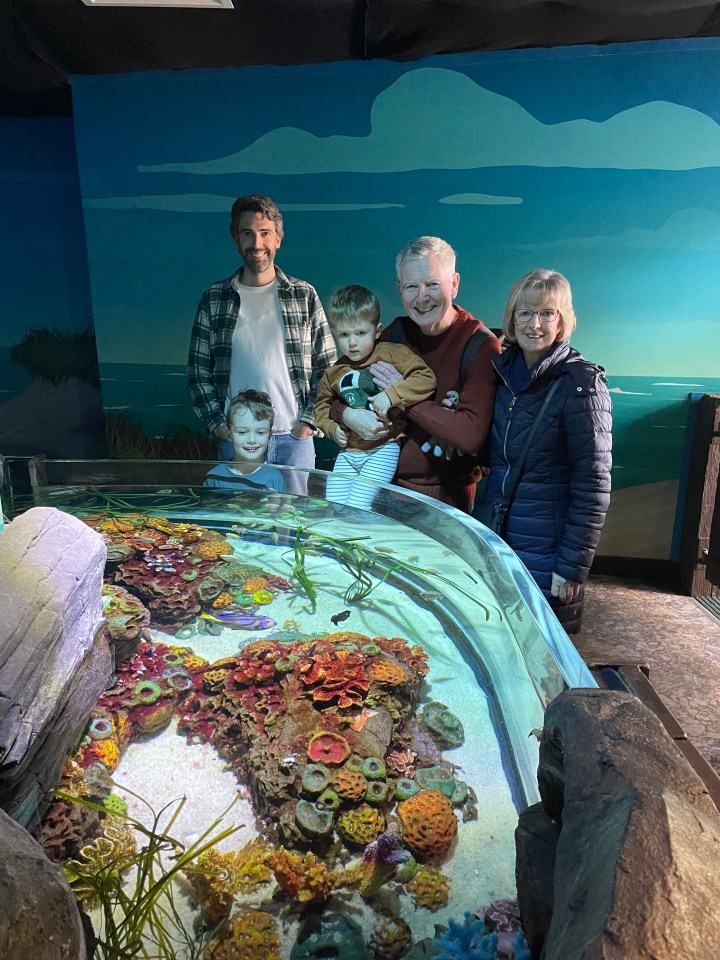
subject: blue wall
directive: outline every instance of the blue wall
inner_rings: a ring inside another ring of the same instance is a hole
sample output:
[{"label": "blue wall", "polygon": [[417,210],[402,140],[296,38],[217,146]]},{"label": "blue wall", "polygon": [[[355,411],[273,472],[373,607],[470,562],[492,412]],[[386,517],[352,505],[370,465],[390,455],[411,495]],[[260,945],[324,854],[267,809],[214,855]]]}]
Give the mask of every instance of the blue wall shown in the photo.
[{"label": "blue wall", "polygon": [[[615,460],[613,505],[602,547],[605,553],[667,558],[670,546],[690,393],[720,391],[720,351],[716,314],[720,296],[720,100],[720,42],[713,39],[435,57],[410,64],[362,62],[73,78],[75,127],[91,289],[89,298],[71,132],[64,121],[17,121],[24,149],[9,150],[7,169],[30,178],[13,202],[18,242],[5,250],[14,307],[0,349],[10,346],[33,315],[86,325],[93,304],[105,406],[134,411],[152,434],[168,432],[181,423],[198,428],[187,398],[184,369],[190,326],[199,295],[210,282],[233,272],[238,262],[227,232],[231,202],[241,192],[269,193],[286,216],[286,236],[276,261],[285,271],[313,282],[324,299],[341,283],[364,282],[380,296],[385,320],[399,312],[393,272],[394,253],[419,233],[438,233],[457,247],[462,281],[458,301],[491,326],[499,326],[508,289],[518,276],[537,265],[560,269],[572,282],[578,323],[573,345],[606,368],[615,404]],[[53,270],[56,309],[47,311],[44,287],[28,312],[23,293],[44,257]],[[38,230],[42,154],[50,158],[52,199],[58,220]]]}]

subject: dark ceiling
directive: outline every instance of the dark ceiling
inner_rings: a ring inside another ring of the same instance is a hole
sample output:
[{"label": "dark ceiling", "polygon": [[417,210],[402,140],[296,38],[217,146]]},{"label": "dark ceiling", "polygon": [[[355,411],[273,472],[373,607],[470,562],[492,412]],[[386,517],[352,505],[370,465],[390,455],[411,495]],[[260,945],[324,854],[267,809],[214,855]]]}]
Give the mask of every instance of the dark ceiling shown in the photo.
[{"label": "dark ceiling", "polygon": [[433,54],[594,43],[720,36],[720,3],[707,0],[502,0],[235,0],[235,10],[88,7],[79,0],[0,0],[0,115],[38,115],[71,112],[71,98],[67,75],[117,73],[161,69],[307,63],[347,59],[384,59],[411,60]]}]

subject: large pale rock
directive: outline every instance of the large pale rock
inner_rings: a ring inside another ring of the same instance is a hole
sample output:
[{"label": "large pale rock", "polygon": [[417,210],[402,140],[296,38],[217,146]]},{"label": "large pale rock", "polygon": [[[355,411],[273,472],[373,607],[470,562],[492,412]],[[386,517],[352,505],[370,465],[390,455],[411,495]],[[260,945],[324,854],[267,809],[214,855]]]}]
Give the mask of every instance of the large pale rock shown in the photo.
[{"label": "large pale rock", "polygon": [[42,849],[26,831],[0,810],[0,957],[4,960],[86,960],[87,954],[82,923],[76,901],[60,867],[46,859]]},{"label": "large pale rock", "polygon": [[[674,745],[656,717],[630,694],[601,690],[565,691],[548,708],[541,742],[538,781],[547,820],[562,820],[556,847],[551,921],[545,939],[542,960],[691,960],[720,955],[720,816],[701,781]],[[546,904],[535,902],[527,865],[518,858],[518,888],[522,917],[529,916],[537,949],[537,924]]]},{"label": "large pale rock", "polygon": [[81,521],[56,509],[37,507],[13,520],[0,535],[0,806],[19,822],[27,823],[38,809],[42,811],[58,782],[67,755],[76,744],[89,713],[112,676],[111,652],[99,629],[103,623],[101,590],[106,548],[100,536]]}]

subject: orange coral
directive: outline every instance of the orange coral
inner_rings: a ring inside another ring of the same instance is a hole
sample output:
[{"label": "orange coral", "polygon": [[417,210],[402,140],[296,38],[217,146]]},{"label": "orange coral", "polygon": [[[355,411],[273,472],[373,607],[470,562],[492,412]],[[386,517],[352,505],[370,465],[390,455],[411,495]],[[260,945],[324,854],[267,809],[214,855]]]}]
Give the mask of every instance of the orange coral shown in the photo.
[{"label": "orange coral", "polygon": [[332,780],[332,786],[335,791],[342,799],[349,800],[359,800],[363,798],[367,789],[367,781],[363,774],[358,771],[354,771],[343,767],[333,773]]},{"label": "orange coral", "polygon": [[433,911],[433,912],[447,906],[450,886],[450,879],[434,867],[421,867],[407,885],[407,889],[413,896],[417,905]]},{"label": "orange coral", "polygon": [[246,658],[253,658],[262,659],[268,662],[274,661],[278,654],[278,649],[277,644],[269,640],[256,640],[245,645],[242,649],[242,655]]},{"label": "orange coral", "polygon": [[227,592],[221,592],[215,599],[212,603],[212,608],[222,608],[228,606],[234,600],[231,594]]},{"label": "orange coral", "polygon": [[254,593],[255,591],[267,589],[268,583],[267,578],[262,577],[254,577],[245,581],[242,586],[243,591],[250,594]]},{"label": "orange coral", "polygon": [[103,763],[109,772],[113,772],[118,765],[120,758],[120,753],[117,743],[112,739],[107,739],[100,741],[93,741],[84,753],[84,761],[86,765],[98,760]]},{"label": "orange coral", "polygon": [[[318,702],[326,702],[338,697],[337,703],[340,708],[349,707],[361,703],[370,685],[370,680],[365,674],[363,654],[352,651],[334,649],[332,645],[326,643],[324,637],[322,644],[311,645],[307,653],[311,655],[299,668],[300,678],[305,685],[312,687],[312,698]],[[302,650],[301,655],[307,654]]]},{"label": "orange coral", "polygon": [[232,916],[229,921],[222,929],[220,936],[210,944],[203,954],[203,960],[257,960],[261,957],[265,960],[280,960],[280,941],[274,918],[266,912],[257,910],[249,910]]},{"label": "orange coral", "polygon": [[443,856],[449,849],[457,833],[458,823],[450,800],[437,790],[422,791],[400,803],[397,810],[401,820],[403,840],[412,851],[419,856],[438,858]]},{"label": "orange coral", "polygon": [[289,851],[284,846],[267,856],[266,863],[272,870],[278,883],[283,890],[301,902],[323,902],[327,899],[338,884],[338,876],[329,870],[326,864],[311,852],[301,854]]},{"label": "orange coral", "polygon": [[370,642],[370,638],[362,634],[350,631],[339,631],[325,635],[322,642],[333,643],[355,643],[361,646]]},{"label": "orange coral", "polygon": [[378,683],[385,686],[399,686],[411,680],[412,676],[409,670],[398,661],[393,658],[387,657],[379,657],[372,660],[366,669],[367,676]]},{"label": "orange coral", "polygon": [[194,545],[192,549],[195,554],[205,560],[216,560],[225,555],[232,553],[232,547],[230,543],[222,538],[210,537],[210,538],[198,540]]}]

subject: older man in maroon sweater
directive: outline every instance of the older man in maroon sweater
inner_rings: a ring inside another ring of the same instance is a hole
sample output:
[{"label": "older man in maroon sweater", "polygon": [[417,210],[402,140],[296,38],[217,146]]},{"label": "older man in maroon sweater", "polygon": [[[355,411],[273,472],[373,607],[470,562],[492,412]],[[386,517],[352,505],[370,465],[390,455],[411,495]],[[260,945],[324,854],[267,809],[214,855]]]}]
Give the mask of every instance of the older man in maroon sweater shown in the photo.
[{"label": "older man in maroon sweater", "polygon": [[[454,451],[466,451],[475,455],[485,446],[491,424],[496,380],[491,359],[501,351],[499,341],[484,325],[454,303],[460,278],[455,269],[456,253],[449,244],[437,237],[419,237],[402,249],[396,259],[397,283],[407,316],[396,318],[383,333],[381,339],[406,343],[420,355],[437,376],[436,398],[416,404],[408,410],[407,438],[401,450],[396,482],[400,486],[422,493],[467,512],[472,509],[476,483],[481,475],[476,456],[452,455]],[[338,406],[332,414],[365,439],[380,439],[386,435],[387,427],[372,411]],[[376,383],[383,389],[402,377],[391,364],[379,362],[369,367]]]}]

